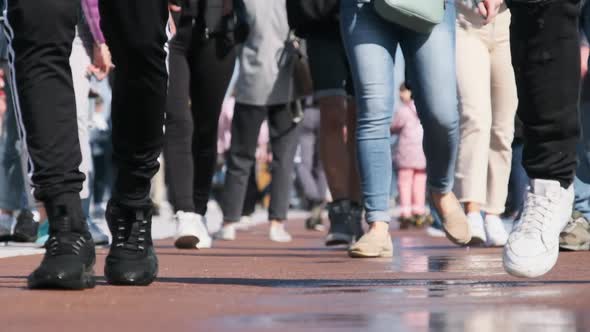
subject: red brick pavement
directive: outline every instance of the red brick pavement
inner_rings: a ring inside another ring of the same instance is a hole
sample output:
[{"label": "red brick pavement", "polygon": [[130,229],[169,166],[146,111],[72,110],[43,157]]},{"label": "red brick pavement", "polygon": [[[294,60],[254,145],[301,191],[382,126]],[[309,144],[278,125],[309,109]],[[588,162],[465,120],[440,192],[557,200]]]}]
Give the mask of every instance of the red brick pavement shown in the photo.
[{"label": "red brick pavement", "polygon": [[455,247],[444,239],[430,238],[419,232],[394,233],[395,255],[393,259],[349,260],[344,251],[324,248],[321,234],[305,231],[299,222],[290,222],[296,240],[288,245],[268,242],[264,226],[241,234],[236,242],[217,242],[214,249],[198,251],[177,251],[169,240],[157,243],[160,262],[159,280],[149,287],[118,287],[105,285],[102,272],[106,250],[99,250],[96,270],[99,282],[95,289],[83,291],[31,291],[25,289],[26,275],[40,262],[41,256],[15,257],[0,260],[0,331],[85,331],[283,331],[456,331],[579,331],[590,330],[590,252],[562,253],[557,267],[544,278],[532,280],[516,279],[505,274],[501,265],[501,251],[497,249]]}]

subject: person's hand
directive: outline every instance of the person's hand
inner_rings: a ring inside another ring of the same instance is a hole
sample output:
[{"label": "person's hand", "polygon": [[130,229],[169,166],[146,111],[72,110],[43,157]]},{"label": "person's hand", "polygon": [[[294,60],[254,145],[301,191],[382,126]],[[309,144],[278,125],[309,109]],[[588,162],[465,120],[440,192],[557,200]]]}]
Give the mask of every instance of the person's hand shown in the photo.
[{"label": "person's hand", "polygon": [[169,17],[168,22],[170,31],[173,37],[176,34],[177,30],[176,24],[173,15],[181,12],[182,8],[179,5],[169,2],[168,8],[169,10]]},{"label": "person's hand", "polygon": [[478,3],[478,9],[480,13],[485,19],[485,23],[487,24],[492,22],[499,12],[499,10],[502,4],[503,4],[503,0],[483,0]]},{"label": "person's hand", "polygon": [[588,61],[590,54],[590,49],[589,47],[584,45],[585,46],[581,46],[580,50],[581,68],[581,78],[585,78],[588,72]]},{"label": "person's hand", "polygon": [[5,81],[4,77],[5,77],[4,71],[0,68],[0,117],[2,117],[5,115],[7,108],[6,94],[4,90],[6,85],[5,86]]},{"label": "person's hand", "polygon": [[112,62],[111,54],[107,45],[103,43],[101,44],[95,44],[94,49],[93,59],[93,63],[89,67],[89,71],[99,80],[103,80],[107,76],[114,66]]}]

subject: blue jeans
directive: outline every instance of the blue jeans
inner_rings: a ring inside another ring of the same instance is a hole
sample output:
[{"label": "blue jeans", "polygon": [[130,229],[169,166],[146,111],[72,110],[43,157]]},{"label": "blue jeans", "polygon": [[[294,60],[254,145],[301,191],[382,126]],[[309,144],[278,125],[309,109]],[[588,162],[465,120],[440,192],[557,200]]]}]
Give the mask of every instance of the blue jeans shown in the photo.
[{"label": "blue jeans", "polygon": [[400,45],[405,59],[408,77],[411,81],[417,109],[424,128],[424,149],[427,159],[428,186],[431,191],[443,193],[452,191],[454,170],[458,144],[459,124],[455,69],[455,7],[452,1],[447,4],[444,22],[435,27],[431,33],[424,34],[415,32],[384,20],[377,15],[369,0],[342,0],[341,5],[341,23],[342,35],[352,71],[358,108],[358,126],[357,133],[358,155],[366,218],[369,223],[377,221],[389,221],[388,205],[392,172],[390,145],[390,126],[395,105],[394,90],[399,88],[394,85],[394,65],[397,46]]},{"label": "blue jeans", "polygon": [[[35,203],[30,194],[30,188],[26,171],[26,156],[24,151],[25,147],[19,136],[16,114],[13,101],[13,86],[9,79],[5,89],[7,96],[7,109],[2,122],[2,133],[0,136],[0,208],[7,210],[19,210],[27,208],[34,208]],[[5,69],[5,73],[9,72]]]},{"label": "blue jeans", "polygon": [[575,198],[574,209],[584,214],[584,216],[590,220],[590,103],[582,103],[580,107],[581,129],[582,132],[581,139],[577,146],[578,164],[574,181]]}]

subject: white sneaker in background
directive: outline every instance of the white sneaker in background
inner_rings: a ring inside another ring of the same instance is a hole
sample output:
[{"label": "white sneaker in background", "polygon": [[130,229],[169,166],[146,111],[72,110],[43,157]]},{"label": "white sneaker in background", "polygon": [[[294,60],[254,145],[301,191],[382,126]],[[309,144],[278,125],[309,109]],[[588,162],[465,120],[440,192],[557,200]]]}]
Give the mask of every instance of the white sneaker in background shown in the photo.
[{"label": "white sneaker in background", "polygon": [[508,239],[508,233],[505,228],[502,220],[499,216],[491,215],[486,215],[485,221],[486,245],[490,247],[501,247],[505,245]]},{"label": "white sneaker in background", "polygon": [[467,244],[472,246],[479,245],[486,243],[486,235],[484,227],[484,221],[481,213],[477,212],[472,212],[467,214],[467,217],[471,231],[471,236],[472,234],[471,241]]},{"label": "white sneaker in background", "polygon": [[271,241],[284,243],[293,241],[291,236],[285,229],[284,224],[280,223],[282,224],[271,224],[269,232],[269,236]]},{"label": "white sneaker in background", "polygon": [[13,224],[15,220],[14,216],[6,214],[0,214],[0,241],[7,241],[10,239],[12,231]]},{"label": "white sneaker in background", "polygon": [[213,238],[217,240],[232,241],[236,239],[236,229],[234,225],[224,225],[226,226],[222,226],[220,230],[213,235]]},{"label": "white sneaker in background", "polygon": [[559,235],[569,220],[572,211],[574,196],[573,185],[566,189],[562,188],[558,181],[533,179],[528,190],[523,212],[521,218],[515,226],[504,249],[503,261],[505,270],[511,275],[519,277],[538,277],[550,271],[556,264],[559,252]]},{"label": "white sneaker in background", "polygon": [[180,211],[178,211],[175,216],[176,225],[175,246],[180,249],[196,249],[200,239],[199,237],[200,233],[198,222],[202,222],[197,219],[197,215],[195,213],[191,213]]}]

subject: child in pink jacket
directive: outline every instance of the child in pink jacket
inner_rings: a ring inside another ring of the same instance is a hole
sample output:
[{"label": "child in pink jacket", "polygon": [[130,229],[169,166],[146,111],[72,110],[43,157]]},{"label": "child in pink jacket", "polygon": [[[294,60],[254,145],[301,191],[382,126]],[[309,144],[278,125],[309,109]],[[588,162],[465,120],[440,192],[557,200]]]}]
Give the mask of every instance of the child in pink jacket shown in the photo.
[{"label": "child in pink jacket", "polygon": [[391,127],[391,134],[400,135],[394,155],[394,162],[398,172],[399,202],[400,200],[400,223],[406,227],[408,223],[419,224],[424,221],[426,212],[425,207],[426,181],[426,159],[424,154],[422,145],[423,137],[423,129],[417,114],[415,106],[412,97],[412,91],[403,83],[400,88],[400,97],[402,104],[396,112]]}]

